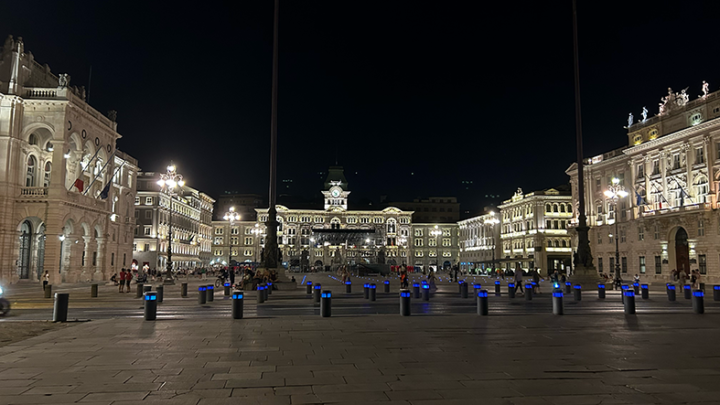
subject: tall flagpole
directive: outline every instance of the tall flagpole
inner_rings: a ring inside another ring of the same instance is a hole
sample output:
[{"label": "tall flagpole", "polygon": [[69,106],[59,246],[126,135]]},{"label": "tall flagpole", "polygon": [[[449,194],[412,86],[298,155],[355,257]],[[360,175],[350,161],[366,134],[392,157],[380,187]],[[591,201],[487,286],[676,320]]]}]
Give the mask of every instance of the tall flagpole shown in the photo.
[{"label": "tall flagpole", "polygon": [[272,78],[271,122],[271,134],[269,190],[269,204],[268,219],[266,223],[267,233],[264,252],[262,260],[262,267],[266,269],[275,269],[279,267],[278,261],[279,257],[277,234],[277,226],[278,228],[276,205],[276,184],[277,152],[277,113],[278,91],[278,34],[279,12],[279,0],[275,0],[274,9],[273,53]]}]

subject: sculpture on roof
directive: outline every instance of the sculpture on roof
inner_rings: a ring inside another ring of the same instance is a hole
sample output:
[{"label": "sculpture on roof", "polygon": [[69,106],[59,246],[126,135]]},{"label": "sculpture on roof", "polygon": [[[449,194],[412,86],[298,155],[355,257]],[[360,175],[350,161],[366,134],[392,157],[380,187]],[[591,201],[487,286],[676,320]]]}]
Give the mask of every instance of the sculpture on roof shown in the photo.
[{"label": "sculpture on roof", "polygon": [[629,113],[628,119],[628,123],[626,128],[628,128],[632,126],[634,122],[634,117],[632,113]]},{"label": "sculpture on roof", "polygon": [[700,96],[699,97],[703,99],[706,99],[708,95],[709,91],[709,84],[705,81],[703,81],[702,88],[702,93],[704,93]]},{"label": "sculpture on roof", "polygon": [[68,74],[64,73],[65,74],[60,74],[58,77],[58,87],[63,88],[67,88],[69,84],[70,80],[70,76]]},{"label": "sculpture on roof", "polygon": [[648,111],[646,107],[643,107],[642,114],[641,112],[642,118],[642,123],[646,122],[647,120]]}]

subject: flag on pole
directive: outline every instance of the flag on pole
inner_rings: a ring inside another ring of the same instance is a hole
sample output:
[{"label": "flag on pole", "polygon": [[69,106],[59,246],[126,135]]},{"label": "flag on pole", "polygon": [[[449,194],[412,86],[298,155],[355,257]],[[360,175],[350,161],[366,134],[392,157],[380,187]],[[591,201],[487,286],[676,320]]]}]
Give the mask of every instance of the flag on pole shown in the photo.
[{"label": "flag on pole", "polygon": [[80,191],[78,192],[83,192],[84,186],[84,181],[78,178],[74,183],[73,186],[77,188]]},{"label": "flag on pole", "polygon": [[100,198],[103,199],[103,200],[108,198],[109,190],[112,183],[111,182],[111,181],[107,183],[107,184],[102,190],[100,194]]}]

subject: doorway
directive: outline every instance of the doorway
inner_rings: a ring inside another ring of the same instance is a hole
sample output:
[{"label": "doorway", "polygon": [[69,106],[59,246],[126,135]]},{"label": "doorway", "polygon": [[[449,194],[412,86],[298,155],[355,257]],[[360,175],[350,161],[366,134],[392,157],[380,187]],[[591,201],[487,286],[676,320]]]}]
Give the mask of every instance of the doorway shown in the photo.
[{"label": "doorway", "polygon": [[678,272],[683,271],[689,275],[690,271],[689,253],[688,234],[684,228],[680,227],[676,232],[675,241],[675,248],[676,268]]}]

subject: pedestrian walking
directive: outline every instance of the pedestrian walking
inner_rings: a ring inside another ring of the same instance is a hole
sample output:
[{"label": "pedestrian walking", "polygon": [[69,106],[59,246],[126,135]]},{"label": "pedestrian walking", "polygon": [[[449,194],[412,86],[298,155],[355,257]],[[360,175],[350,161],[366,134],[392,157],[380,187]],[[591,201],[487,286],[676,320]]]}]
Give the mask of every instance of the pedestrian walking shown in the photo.
[{"label": "pedestrian walking", "polygon": [[133,276],[132,272],[129,268],[126,272],[125,285],[126,288],[128,293],[132,292],[131,291],[130,283],[131,283]]},{"label": "pedestrian walking", "polygon": [[120,272],[119,279],[119,293],[123,293],[124,292],[124,288],[126,277],[126,273],[124,268],[122,268]]},{"label": "pedestrian walking", "polygon": [[45,290],[47,285],[49,282],[49,275],[48,271],[45,271],[44,275],[42,276],[43,290],[43,291]]},{"label": "pedestrian walking", "polygon": [[515,290],[516,292],[519,288],[522,294],[524,294],[524,290],[522,285],[523,283],[523,270],[518,266],[515,271],[514,279],[515,281]]},{"label": "pedestrian walking", "polygon": [[539,295],[540,291],[540,278],[539,271],[537,268],[532,272],[532,277],[534,285],[534,293]]}]

